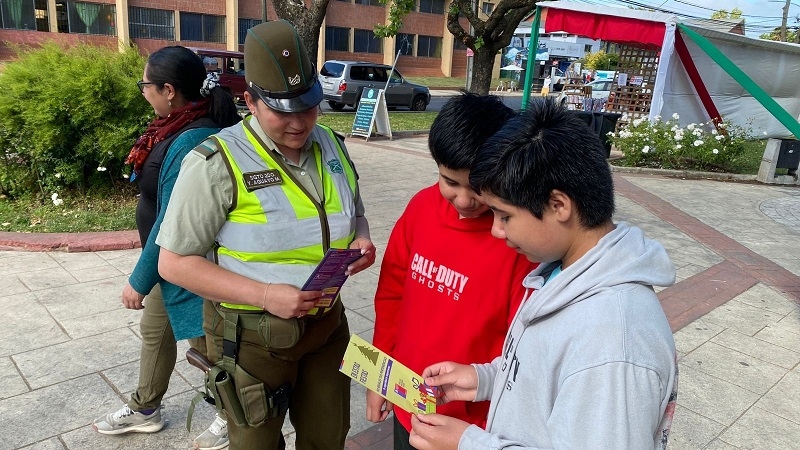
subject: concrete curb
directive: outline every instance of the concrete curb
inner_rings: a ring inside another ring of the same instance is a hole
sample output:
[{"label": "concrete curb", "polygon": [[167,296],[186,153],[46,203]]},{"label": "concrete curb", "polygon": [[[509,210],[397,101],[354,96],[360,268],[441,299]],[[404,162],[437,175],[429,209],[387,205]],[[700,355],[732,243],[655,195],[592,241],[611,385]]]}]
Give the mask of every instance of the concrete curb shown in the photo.
[{"label": "concrete curb", "polygon": [[0,250],[45,251],[86,252],[131,249],[141,247],[138,231],[134,230],[124,231],[94,232],[66,233],[32,233],[0,232]]},{"label": "concrete curb", "polygon": [[675,178],[696,179],[703,179],[721,181],[757,182],[756,175],[747,175],[727,173],[722,173],[706,172],[686,170],[676,170],[649,168],[631,167],[617,166],[610,164],[612,172],[638,174],[666,176]]}]

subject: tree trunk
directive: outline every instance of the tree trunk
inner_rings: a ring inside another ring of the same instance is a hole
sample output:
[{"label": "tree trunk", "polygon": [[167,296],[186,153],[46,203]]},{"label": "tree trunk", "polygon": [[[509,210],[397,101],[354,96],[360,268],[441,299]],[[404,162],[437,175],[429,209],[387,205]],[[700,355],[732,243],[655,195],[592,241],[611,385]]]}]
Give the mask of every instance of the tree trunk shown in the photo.
[{"label": "tree trunk", "polygon": [[782,21],[780,32],[780,42],[787,42],[787,22],[789,7],[790,9],[791,0],[787,0],[783,8]]},{"label": "tree trunk", "polygon": [[310,18],[308,20],[304,20],[302,25],[296,25],[299,36],[306,48],[308,56],[311,59],[312,63],[316,65],[317,61],[319,36],[319,31],[320,27],[319,24],[314,25],[314,19]]},{"label": "tree trunk", "polygon": [[479,49],[474,51],[472,79],[470,86],[470,91],[479,95],[487,95],[491,87],[491,83],[492,71],[496,52],[487,46],[484,46]]},{"label": "tree trunk", "polygon": [[321,25],[327,9],[328,0],[314,0],[310,3],[309,8],[305,7],[302,2],[296,2],[293,0],[272,0],[277,16],[281,19],[286,20],[292,24],[297,30],[299,36],[307,51],[307,53],[312,62],[316,65],[318,50],[318,42]]}]

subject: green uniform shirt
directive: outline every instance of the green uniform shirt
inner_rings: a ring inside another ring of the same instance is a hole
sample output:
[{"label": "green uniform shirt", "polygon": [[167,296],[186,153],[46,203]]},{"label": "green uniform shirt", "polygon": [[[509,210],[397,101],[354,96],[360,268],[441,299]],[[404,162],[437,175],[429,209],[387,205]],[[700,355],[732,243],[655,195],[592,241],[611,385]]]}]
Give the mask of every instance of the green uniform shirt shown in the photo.
[{"label": "green uniform shirt", "polygon": [[[156,241],[157,245],[179,255],[205,255],[213,246],[217,234],[224,224],[233,199],[233,181],[228,172],[222,155],[216,155],[207,159],[195,152],[190,152],[182,162],[180,171]],[[314,148],[310,138],[305,144],[300,153],[299,164],[294,163],[282,155],[272,140],[266,135],[255,117],[251,117],[250,124],[269,149],[281,157],[288,168],[308,192],[314,195],[316,201],[320,201],[321,181],[311,152]],[[363,217],[365,209],[358,190],[355,201],[356,207],[356,218]],[[349,160],[346,149],[342,142],[342,147]]]}]

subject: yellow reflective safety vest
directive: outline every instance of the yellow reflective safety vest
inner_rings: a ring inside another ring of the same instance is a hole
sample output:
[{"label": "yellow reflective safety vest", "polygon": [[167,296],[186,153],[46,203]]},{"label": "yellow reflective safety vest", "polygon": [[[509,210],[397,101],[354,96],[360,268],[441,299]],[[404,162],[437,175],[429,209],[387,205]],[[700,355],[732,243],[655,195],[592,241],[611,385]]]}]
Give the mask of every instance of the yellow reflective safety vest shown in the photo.
[{"label": "yellow reflective safety vest", "polygon": [[[286,283],[302,287],[329,248],[347,248],[355,236],[357,182],[355,172],[333,132],[330,128],[317,124],[309,137],[313,142],[309,157],[314,157],[322,187],[321,203],[317,201],[295,178],[280,156],[269,150],[245,119],[239,125],[227,128],[214,135],[225,158],[234,182],[233,202],[225,223],[217,234],[214,248],[207,257],[226,269],[261,282]],[[222,303],[225,307],[246,310],[262,310],[250,305]]]}]

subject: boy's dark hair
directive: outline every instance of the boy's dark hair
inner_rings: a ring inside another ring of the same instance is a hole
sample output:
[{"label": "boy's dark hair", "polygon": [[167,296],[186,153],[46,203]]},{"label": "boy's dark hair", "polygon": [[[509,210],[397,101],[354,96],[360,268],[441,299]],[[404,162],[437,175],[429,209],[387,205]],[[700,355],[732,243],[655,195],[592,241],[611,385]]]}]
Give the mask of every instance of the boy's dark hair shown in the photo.
[{"label": "boy's dark hair", "polygon": [[470,169],[481,144],[499,129],[510,118],[514,116],[514,111],[503,104],[501,99],[496,96],[480,96],[475,94],[462,92],[462,94],[449,100],[443,107],[430,128],[428,145],[432,156],[436,163],[453,170]]},{"label": "boy's dark hair", "polygon": [[512,205],[529,210],[538,219],[543,218],[543,211],[552,191],[557,189],[567,195],[573,202],[580,218],[581,225],[587,229],[599,226],[611,219],[614,211],[614,196],[612,176],[600,138],[589,129],[582,120],[573,113],[559,106],[551,99],[536,99],[531,101],[529,108],[508,121],[497,133],[486,141],[478,153],[470,174],[471,187],[477,192],[487,191]]}]

